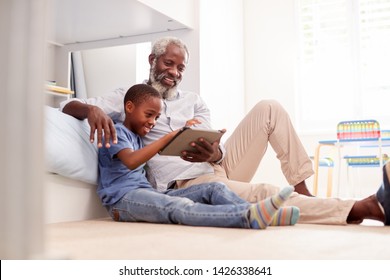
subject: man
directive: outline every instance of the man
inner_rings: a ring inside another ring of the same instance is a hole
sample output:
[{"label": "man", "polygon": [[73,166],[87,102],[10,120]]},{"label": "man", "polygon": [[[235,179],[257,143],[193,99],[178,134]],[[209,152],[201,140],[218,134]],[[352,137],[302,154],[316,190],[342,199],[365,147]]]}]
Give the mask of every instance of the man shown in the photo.
[{"label": "man", "polygon": [[[220,181],[226,184],[241,197],[252,203],[278,193],[278,188],[270,185],[249,183],[257,169],[269,142],[275,151],[285,176],[290,185],[294,186],[295,191],[285,204],[299,207],[301,211],[299,223],[314,223],[335,224],[360,223],[365,219],[375,219],[390,225],[390,217],[385,217],[389,207],[390,187],[382,186],[382,192],[378,190],[378,200],[376,194],[360,201],[333,199],[312,198],[304,181],[313,174],[311,161],[304,149],[292,125],[287,113],[277,101],[261,101],[248,113],[224,144],[207,142],[202,139],[192,144],[198,152],[183,151],[182,157],[166,157],[157,155],[148,161],[148,172],[151,181],[160,191],[170,187],[185,187],[206,182]],[[149,56],[150,72],[148,83],[158,90],[163,98],[163,107],[161,115],[153,130],[143,138],[146,145],[160,138],[164,135],[185,125],[186,121],[192,119],[199,128],[211,128],[209,109],[198,94],[177,90],[182,79],[189,57],[188,49],[183,42],[176,38],[169,37],[158,40],[153,46],[152,52]],[[124,121],[123,98],[128,89],[120,89],[105,96],[83,100],[69,100],[60,105],[64,112],[79,119],[87,118],[91,127],[91,142],[95,141],[94,134],[96,130],[98,145],[101,148],[103,136],[107,145],[116,143],[116,134],[113,121]]]}]

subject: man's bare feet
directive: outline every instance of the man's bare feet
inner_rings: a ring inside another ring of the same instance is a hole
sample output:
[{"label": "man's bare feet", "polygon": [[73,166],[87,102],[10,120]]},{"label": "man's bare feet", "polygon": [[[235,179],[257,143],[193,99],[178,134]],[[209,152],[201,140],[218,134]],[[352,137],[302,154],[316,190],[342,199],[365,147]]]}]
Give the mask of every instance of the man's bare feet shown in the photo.
[{"label": "man's bare feet", "polygon": [[356,202],[352,208],[347,218],[347,223],[352,224],[359,224],[365,219],[370,219],[377,220],[383,222],[385,221],[385,217],[383,212],[379,206],[378,201],[375,194],[370,196],[362,200]]},{"label": "man's bare feet", "polygon": [[307,188],[305,181],[303,181],[294,186],[295,192],[299,193],[300,194],[308,196],[313,196],[309,191]]}]

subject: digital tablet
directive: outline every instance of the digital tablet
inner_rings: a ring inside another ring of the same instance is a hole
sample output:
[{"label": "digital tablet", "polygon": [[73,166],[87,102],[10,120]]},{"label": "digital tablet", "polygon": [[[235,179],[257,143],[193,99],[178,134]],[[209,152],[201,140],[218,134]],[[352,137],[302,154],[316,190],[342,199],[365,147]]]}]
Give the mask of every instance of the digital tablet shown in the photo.
[{"label": "digital tablet", "polygon": [[169,156],[181,156],[183,151],[196,151],[196,149],[189,145],[193,142],[198,142],[198,138],[203,138],[210,143],[220,140],[223,134],[224,133],[218,130],[196,129],[198,128],[183,127],[169,143],[164,147],[160,150],[159,154]]}]

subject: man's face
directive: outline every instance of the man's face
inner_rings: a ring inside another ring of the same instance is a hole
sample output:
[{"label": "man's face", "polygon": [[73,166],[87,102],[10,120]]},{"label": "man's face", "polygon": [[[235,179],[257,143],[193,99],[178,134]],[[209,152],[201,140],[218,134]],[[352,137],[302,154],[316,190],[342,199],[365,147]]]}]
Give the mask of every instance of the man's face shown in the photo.
[{"label": "man's face", "polygon": [[185,51],[175,45],[172,44],[167,47],[166,53],[157,58],[152,60],[151,63],[150,81],[155,88],[166,98],[170,96],[169,92],[176,91],[177,86],[181,82],[186,66],[186,61],[187,57]]}]

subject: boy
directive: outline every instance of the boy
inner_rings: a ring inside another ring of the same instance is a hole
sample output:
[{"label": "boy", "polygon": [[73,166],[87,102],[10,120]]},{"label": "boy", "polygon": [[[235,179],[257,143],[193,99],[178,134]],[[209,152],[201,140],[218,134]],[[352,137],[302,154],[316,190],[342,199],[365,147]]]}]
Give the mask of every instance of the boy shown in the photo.
[{"label": "boy", "polygon": [[278,194],[255,204],[251,204],[240,198],[223,184],[218,182],[196,185],[181,189],[169,189],[162,193],[155,190],[147,180],[144,168],[145,163],[176,135],[177,131],[173,131],[156,141],[144,147],[141,137],[145,136],[154,126],[162,108],[162,97],[152,86],[140,84],[131,87],[127,92],[124,99],[124,107],[126,116],[124,122],[116,124],[118,143],[114,145],[104,145],[99,150],[99,176],[98,195],[111,216],[116,221],[134,222],[139,221],[158,223],[182,224],[196,226],[237,227],[245,228],[264,229],[269,225],[292,225],[296,223],[299,217],[299,209],[295,207],[280,207],[293,191],[293,187],[286,187]]}]

